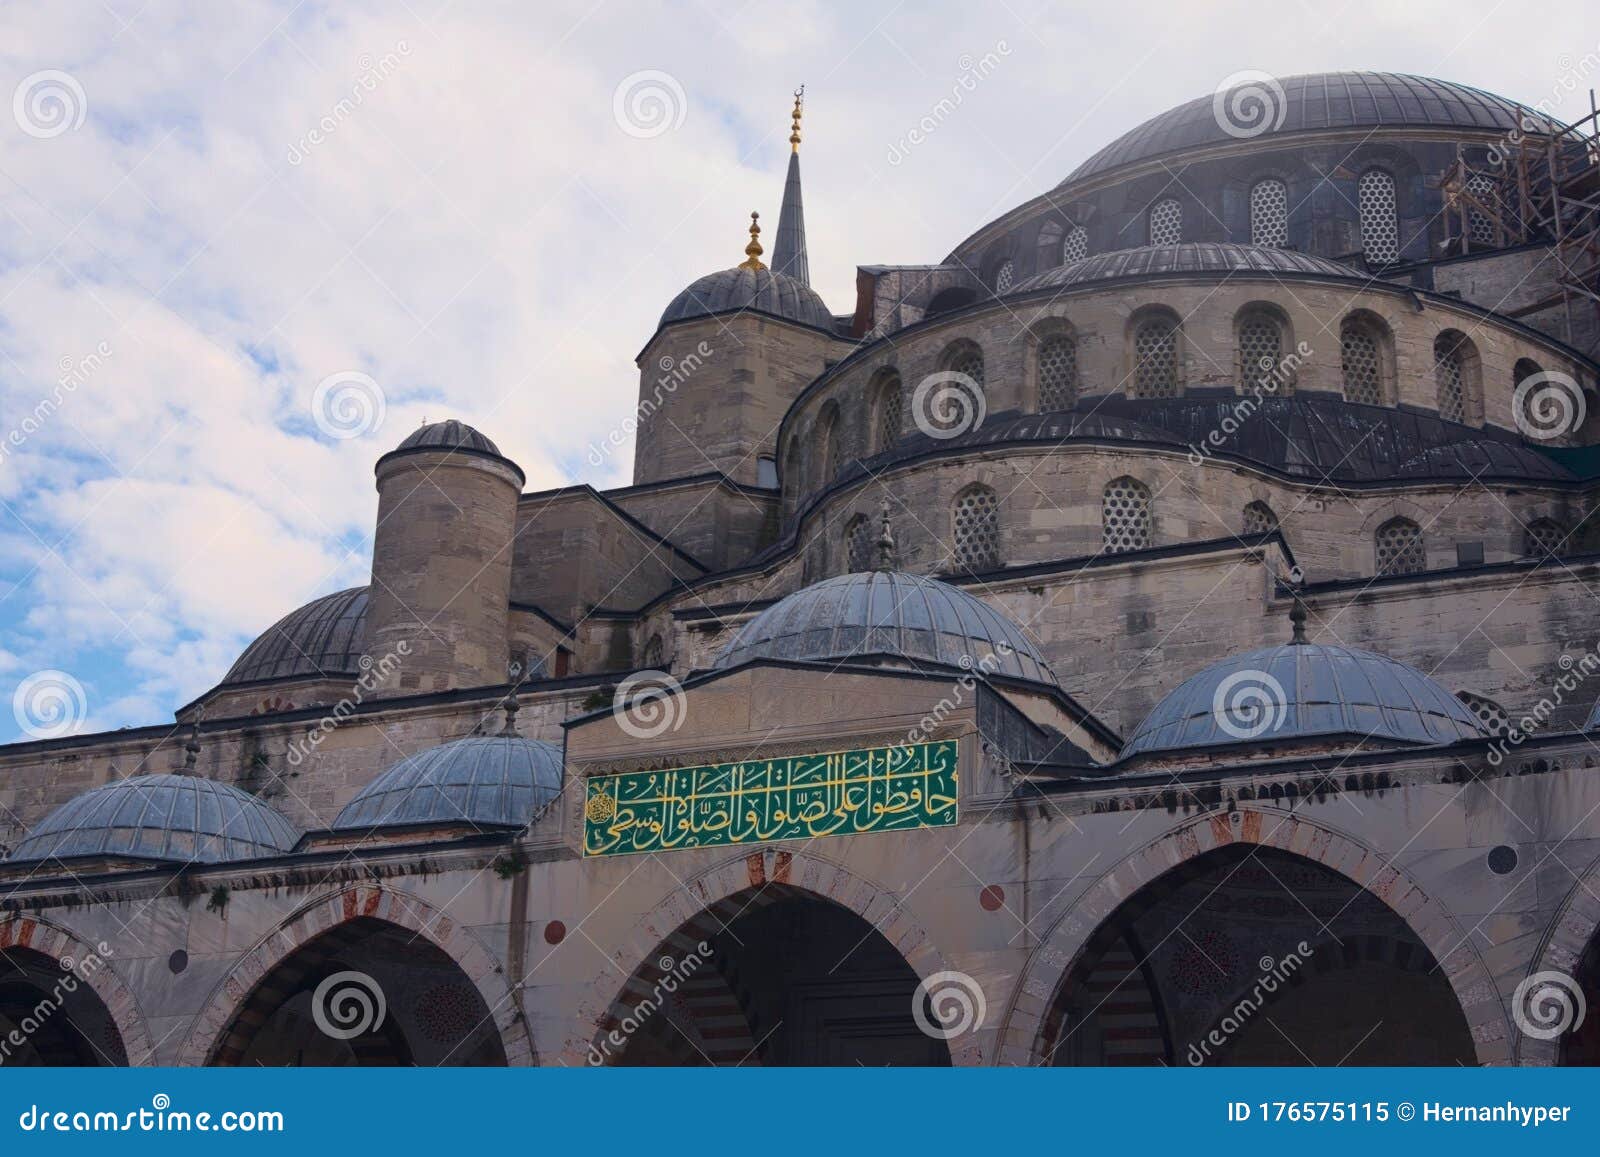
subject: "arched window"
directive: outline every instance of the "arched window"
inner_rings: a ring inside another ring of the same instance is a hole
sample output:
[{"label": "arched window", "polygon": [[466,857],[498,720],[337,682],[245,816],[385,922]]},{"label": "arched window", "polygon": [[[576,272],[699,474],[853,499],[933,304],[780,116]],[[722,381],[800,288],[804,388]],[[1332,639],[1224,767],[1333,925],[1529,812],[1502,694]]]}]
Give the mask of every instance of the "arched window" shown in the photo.
[{"label": "arched window", "polygon": [[848,523],[845,534],[847,563],[850,572],[857,573],[872,569],[873,542],[871,521],[866,514],[857,514]]},{"label": "arched window", "polygon": [[973,484],[958,495],[953,508],[953,526],[954,562],[967,571],[990,570],[1000,565],[998,507],[995,491],[981,484]]},{"label": "arched window", "polygon": [[815,459],[821,472],[821,484],[826,485],[835,479],[842,463],[842,432],[839,427],[839,414],[837,405],[830,402],[824,408],[818,420],[815,447]]},{"label": "arched window", "polygon": [[1135,396],[1142,398],[1159,398],[1176,397],[1180,392],[1178,325],[1174,319],[1164,316],[1156,316],[1141,322],[1135,330],[1133,341]]},{"label": "arched window", "polygon": [[1165,198],[1151,206],[1148,217],[1149,243],[1153,245],[1170,245],[1182,242],[1182,212],[1180,203],[1174,198]]},{"label": "arched window", "polygon": [[1261,246],[1282,247],[1288,244],[1288,213],[1287,190],[1285,183],[1275,178],[1260,180],[1251,188],[1249,201],[1252,244]]},{"label": "arched window", "polygon": [[994,290],[997,294],[1007,292],[1015,282],[1015,267],[1012,260],[1008,259],[1000,264],[993,277]]},{"label": "arched window", "polygon": [[1393,176],[1381,169],[1369,169],[1358,180],[1358,210],[1363,254],[1369,263],[1380,265],[1392,263],[1399,258],[1399,246],[1395,182]]},{"label": "arched window", "polygon": [[1067,232],[1062,244],[1062,263],[1068,263],[1083,259],[1088,255],[1088,233],[1083,225],[1073,225]]},{"label": "arched window", "polygon": [[1279,524],[1276,514],[1268,504],[1262,501],[1252,501],[1243,508],[1243,534],[1248,535],[1264,534],[1278,528]]},{"label": "arched window", "polygon": [[1452,422],[1465,423],[1475,420],[1478,412],[1477,368],[1478,362],[1475,348],[1465,335],[1455,330],[1446,330],[1436,337],[1433,348],[1438,410],[1441,417]]},{"label": "arched window", "polygon": [[1124,476],[1113,480],[1104,488],[1102,512],[1103,550],[1107,553],[1121,553],[1143,549],[1149,546],[1151,538],[1151,498],[1149,488],[1133,477]]},{"label": "arched window", "polygon": [[1038,347],[1038,379],[1039,411],[1050,412],[1070,409],[1076,402],[1078,383],[1077,348],[1074,338],[1068,334],[1058,333],[1046,338]]},{"label": "arched window", "polygon": [[785,507],[792,510],[798,504],[801,492],[804,486],[802,475],[800,439],[792,436],[783,458],[783,469],[780,481],[783,488]]},{"label": "arched window", "polygon": [[[1488,247],[1495,245],[1498,241],[1496,221],[1493,217],[1479,209],[1469,207],[1467,218],[1467,231],[1471,244],[1475,246]],[[1491,177],[1481,173],[1471,175],[1466,184],[1466,190],[1484,205],[1498,212],[1496,184]]]},{"label": "arched window", "polygon": [[981,348],[970,342],[958,342],[948,349],[943,358],[945,369],[968,377],[979,387],[984,386],[984,360]]},{"label": "arched window", "polygon": [[1385,344],[1377,325],[1367,317],[1353,316],[1345,319],[1341,325],[1340,336],[1344,396],[1347,401],[1375,405],[1383,404],[1385,393]]},{"label": "arched window", "polygon": [[776,460],[770,456],[760,456],[757,460],[757,486],[772,489],[778,487],[778,477]]},{"label": "arched window", "polygon": [[1560,523],[1550,518],[1538,518],[1525,528],[1524,557],[1542,558],[1562,555],[1565,549],[1568,533]]},{"label": "arched window", "polygon": [[1513,391],[1529,378],[1540,374],[1544,372],[1539,363],[1529,358],[1518,358],[1514,365],[1513,372]]},{"label": "arched window", "polygon": [[1506,710],[1493,700],[1465,691],[1457,691],[1457,697],[1473,714],[1488,733],[1495,736],[1504,736],[1509,734],[1511,730],[1510,720]]},{"label": "arched window", "polygon": [[1397,516],[1380,526],[1375,535],[1376,572],[1379,576],[1420,573],[1426,569],[1426,555],[1420,526],[1409,519]]},{"label": "arched window", "polygon": [[903,416],[902,383],[898,373],[891,371],[883,376],[876,390],[875,409],[876,418],[874,446],[875,452],[883,452],[893,447],[900,440]]},{"label": "arched window", "polygon": [[662,666],[664,655],[664,645],[660,634],[651,636],[644,649],[643,656],[643,667],[653,670],[659,670]]},{"label": "arched window", "polygon": [[1284,341],[1284,327],[1276,317],[1260,309],[1253,309],[1241,315],[1237,329],[1237,340],[1241,386],[1248,390],[1268,382],[1272,391],[1278,391],[1286,383],[1283,377],[1287,368],[1283,365]]}]

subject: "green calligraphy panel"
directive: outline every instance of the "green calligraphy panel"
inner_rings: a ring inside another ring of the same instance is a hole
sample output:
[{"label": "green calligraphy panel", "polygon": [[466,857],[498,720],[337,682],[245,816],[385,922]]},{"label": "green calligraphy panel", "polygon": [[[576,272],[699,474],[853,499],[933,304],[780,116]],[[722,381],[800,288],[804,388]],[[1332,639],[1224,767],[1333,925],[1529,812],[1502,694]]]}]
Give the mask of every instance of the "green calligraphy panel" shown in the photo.
[{"label": "green calligraphy panel", "polygon": [[584,856],[602,856],[948,826],[957,823],[957,742],[947,741],[593,777],[586,782]]}]

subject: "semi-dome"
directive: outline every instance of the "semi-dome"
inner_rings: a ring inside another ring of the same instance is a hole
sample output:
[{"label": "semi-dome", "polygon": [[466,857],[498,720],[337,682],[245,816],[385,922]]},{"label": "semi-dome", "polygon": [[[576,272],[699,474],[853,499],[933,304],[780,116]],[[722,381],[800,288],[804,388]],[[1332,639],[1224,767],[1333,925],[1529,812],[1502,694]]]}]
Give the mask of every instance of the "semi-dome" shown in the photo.
[{"label": "semi-dome", "polygon": [[[1063,181],[1063,185],[1129,165],[1201,147],[1238,142],[1240,129],[1256,129],[1255,112],[1263,112],[1270,129],[1250,139],[1259,147],[1269,147],[1275,137],[1308,132],[1404,127],[1477,130],[1502,134],[1525,130],[1524,123],[1553,129],[1549,119],[1525,105],[1466,85],[1408,74],[1381,72],[1336,72],[1277,78],[1281,97],[1264,78],[1256,87],[1246,80],[1229,95],[1239,98],[1239,115],[1218,117],[1214,92],[1181,104],[1139,125],[1094,154]],[[1253,108],[1241,91],[1253,87],[1261,94],[1263,103]]]},{"label": "semi-dome", "polygon": [[833,316],[819,294],[798,278],[766,268],[755,269],[739,266],[709,274],[698,279],[674,297],[661,316],[659,325],[736,310],[748,311],[774,316],[831,332],[834,328]]},{"label": "semi-dome", "polygon": [[875,571],[854,573],[828,579],[791,594],[752,618],[723,650],[713,666],[726,669],[759,658],[809,662],[841,662],[875,655],[926,661],[1054,685],[1057,678],[1019,625],[973,596],[944,582],[900,572]]},{"label": "semi-dome", "polygon": [[396,447],[397,451],[419,449],[461,449],[501,456],[501,452],[493,441],[470,425],[454,419],[423,424],[409,435]]},{"label": "semi-dome", "polygon": [[223,686],[273,679],[328,677],[358,673],[362,648],[362,638],[368,603],[367,586],[346,589],[314,600],[285,616],[251,643],[234,664],[222,682]]},{"label": "semi-dome", "polygon": [[332,828],[345,830],[416,824],[464,822],[476,825],[523,826],[560,793],[564,762],[559,746],[513,735],[459,739],[412,755],[391,766],[358,793],[338,814]]},{"label": "semi-dome", "polygon": [[1017,283],[1005,293],[1007,297],[1045,289],[1060,289],[1087,282],[1144,276],[1206,273],[1278,276],[1326,276],[1369,279],[1352,268],[1314,255],[1276,247],[1220,242],[1185,242],[1166,245],[1149,245],[1101,253],[1053,268]]},{"label": "semi-dome", "polygon": [[161,774],[133,777],[98,787],[63,804],[39,823],[8,857],[11,863],[95,857],[115,857],[167,862],[213,863],[271,857],[291,851],[301,835],[288,819],[260,800],[232,786],[191,775]]},{"label": "semi-dome", "polygon": [[1423,745],[1446,744],[1485,736],[1471,711],[1444,687],[1419,670],[1377,653],[1334,645],[1291,643],[1230,656],[1186,680],[1159,702],[1128,740],[1122,756],[1232,744],[1247,741],[1276,742],[1322,736],[1348,736]]}]

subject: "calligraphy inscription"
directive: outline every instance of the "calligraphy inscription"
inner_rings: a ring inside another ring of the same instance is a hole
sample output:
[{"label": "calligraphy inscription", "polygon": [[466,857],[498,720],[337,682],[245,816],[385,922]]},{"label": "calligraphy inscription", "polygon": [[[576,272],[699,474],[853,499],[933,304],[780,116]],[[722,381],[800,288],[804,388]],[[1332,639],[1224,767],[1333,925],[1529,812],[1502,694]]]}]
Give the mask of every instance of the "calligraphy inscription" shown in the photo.
[{"label": "calligraphy inscription", "polygon": [[584,856],[602,856],[947,826],[957,823],[957,742],[948,741],[604,776],[590,777],[586,788]]}]

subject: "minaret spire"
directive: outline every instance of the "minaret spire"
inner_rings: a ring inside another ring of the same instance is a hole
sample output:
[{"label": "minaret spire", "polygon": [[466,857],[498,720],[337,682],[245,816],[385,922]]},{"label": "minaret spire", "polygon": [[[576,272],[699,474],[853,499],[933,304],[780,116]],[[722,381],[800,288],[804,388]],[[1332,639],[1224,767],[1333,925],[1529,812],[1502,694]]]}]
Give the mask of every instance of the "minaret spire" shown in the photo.
[{"label": "minaret spire", "polygon": [[772,257],[772,270],[788,275],[809,286],[809,269],[806,245],[798,151],[801,138],[800,126],[803,110],[804,85],[795,91],[790,140],[791,152]]}]

